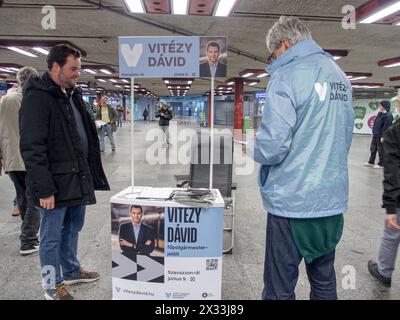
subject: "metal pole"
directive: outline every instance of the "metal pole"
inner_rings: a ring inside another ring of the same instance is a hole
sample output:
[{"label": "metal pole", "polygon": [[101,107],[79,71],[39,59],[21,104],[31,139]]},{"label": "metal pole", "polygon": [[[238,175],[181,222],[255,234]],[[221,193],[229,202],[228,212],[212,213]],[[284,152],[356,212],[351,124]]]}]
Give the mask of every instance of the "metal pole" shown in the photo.
[{"label": "metal pole", "polygon": [[135,109],[134,104],[134,77],[131,77],[131,192],[134,193],[134,113]]},{"label": "metal pole", "polygon": [[209,185],[209,189],[212,189],[213,185],[213,178],[214,148],[214,138],[213,134],[214,126],[214,76],[212,76],[211,79],[211,90],[210,94],[211,104],[211,108],[210,110],[211,114],[209,118],[211,119],[210,122],[210,170]]}]

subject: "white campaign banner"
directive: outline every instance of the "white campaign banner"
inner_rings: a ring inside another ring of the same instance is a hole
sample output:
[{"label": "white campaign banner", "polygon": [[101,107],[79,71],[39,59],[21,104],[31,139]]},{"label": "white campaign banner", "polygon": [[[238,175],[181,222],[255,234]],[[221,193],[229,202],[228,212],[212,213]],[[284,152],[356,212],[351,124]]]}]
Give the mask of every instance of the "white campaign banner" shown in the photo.
[{"label": "white campaign banner", "polygon": [[111,198],[111,231],[112,254],[112,287],[113,299],[152,300],[171,299],[190,300],[221,299],[224,202],[217,189],[218,196],[212,204],[195,207],[169,200],[173,188],[145,188],[136,199],[128,198],[130,187]]}]

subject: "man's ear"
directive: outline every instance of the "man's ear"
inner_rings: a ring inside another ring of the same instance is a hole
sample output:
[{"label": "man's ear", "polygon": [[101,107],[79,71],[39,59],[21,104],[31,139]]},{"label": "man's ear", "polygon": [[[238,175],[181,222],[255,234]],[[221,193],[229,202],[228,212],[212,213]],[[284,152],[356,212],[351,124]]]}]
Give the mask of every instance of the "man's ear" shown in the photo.
[{"label": "man's ear", "polygon": [[57,72],[57,73],[59,72],[61,68],[59,64],[57,62],[53,62],[53,64],[51,70]]},{"label": "man's ear", "polygon": [[285,49],[285,51],[291,48],[292,47],[293,47],[291,43],[290,43],[288,39],[285,39],[283,42]]}]

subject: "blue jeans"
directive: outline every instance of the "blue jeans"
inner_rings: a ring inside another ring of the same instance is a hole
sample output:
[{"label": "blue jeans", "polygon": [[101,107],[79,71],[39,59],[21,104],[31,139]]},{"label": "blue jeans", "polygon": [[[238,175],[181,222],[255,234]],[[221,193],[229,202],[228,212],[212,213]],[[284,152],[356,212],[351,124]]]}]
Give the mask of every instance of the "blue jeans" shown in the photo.
[{"label": "blue jeans", "polygon": [[105,149],[104,138],[105,140],[105,134],[107,131],[107,135],[110,141],[110,142],[112,149],[115,149],[115,144],[113,135],[112,126],[111,124],[107,124],[100,127],[99,131],[100,141],[100,150],[104,151]]},{"label": "blue jeans", "polygon": [[53,289],[55,285],[60,285],[63,281],[63,276],[73,276],[79,274],[80,268],[80,264],[77,258],[78,238],[78,234],[81,230],[84,223],[86,205],[69,207],[62,207],[49,210],[40,208],[41,225],[40,230],[40,241],[39,254],[42,271],[43,285],[46,289]]},{"label": "blue jeans", "polygon": [[[289,219],[273,215],[268,212],[267,225],[264,276],[264,288],[262,294],[262,299],[267,300],[295,300],[295,288],[298,278],[299,271],[298,268],[302,258],[296,246],[292,236]],[[336,283],[336,277],[334,268],[335,250],[305,265],[307,274],[311,287],[310,300],[337,300]]]}]

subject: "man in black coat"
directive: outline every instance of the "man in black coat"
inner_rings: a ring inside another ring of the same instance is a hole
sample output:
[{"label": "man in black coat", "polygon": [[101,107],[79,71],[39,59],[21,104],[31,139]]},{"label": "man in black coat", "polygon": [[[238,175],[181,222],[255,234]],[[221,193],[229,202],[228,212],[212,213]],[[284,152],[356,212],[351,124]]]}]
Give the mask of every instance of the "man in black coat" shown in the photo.
[{"label": "man in black coat", "polygon": [[[372,166],[375,168],[383,168],[383,147],[382,145],[384,140],[382,136],[385,131],[393,122],[393,116],[390,110],[391,105],[389,101],[380,101],[380,111],[375,119],[372,131],[373,135],[370,147],[371,154],[369,160],[365,165],[368,166]],[[375,161],[377,151],[379,155],[379,160],[376,166]]]},{"label": "man in black coat", "polygon": [[206,48],[206,52],[208,61],[200,64],[199,77],[226,77],[227,69],[226,65],[220,62],[219,59],[221,52],[220,46],[217,42],[212,41],[207,44]]},{"label": "man in black coat", "polygon": [[[400,242],[400,156],[400,123],[396,123],[387,129],[383,134],[384,140],[383,146],[384,156],[384,179],[383,183],[384,191],[382,199],[383,203],[382,207],[386,209],[385,224],[379,251],[378,261],[368,260],[368,269],[371,275],[381,283],[384,287],[390,287],[392,275],[395,268],[396,258]],[[400,99],[398,103],[400,109]]]},{"label": "man in black coat", "polygon": [[143,210],[141,206],[131,205],[130,210],[131,222],[125,223],[120,226],[119,237],[121,251],[129,257],[133,257],[139,254],[149,255],[154,250],[155,242],[155,236],[154,229],[150,226],[147,225],[142,222],[143,215]]},{"label": "man in black coat", "polygon": [[159,118],[159,125],[164,134],[165,142],[162,146],[165,147],[172,147],[172,144],[170,143],[169,130],[169,123],[170,121],[173,117],[172,112],[170,111],[167,103],[162,103],[160,109],[156,112],[155,117],[155,118]]},{"label": "man in black coat", "polygon": [[46,299],[68,300],[73,298],[67,291],[65,284],[96,281],[100,275],[96,272],[89,272],[82,268],[77,258],[78,234],[83,227],[86,205],[97,203],[94,190],[110,190],[101,162],[98,138],[94,121],[85,108],[79,88],[75,90],[81,64],[79,51],[67,45],[57,45],[51,49],[47,57],[48,71],[39,79],[31,79],[26,83],[20,113],[20,151],[26,167],[28,192],[36,206],[40,207],[41,224],[39,253]]}]

